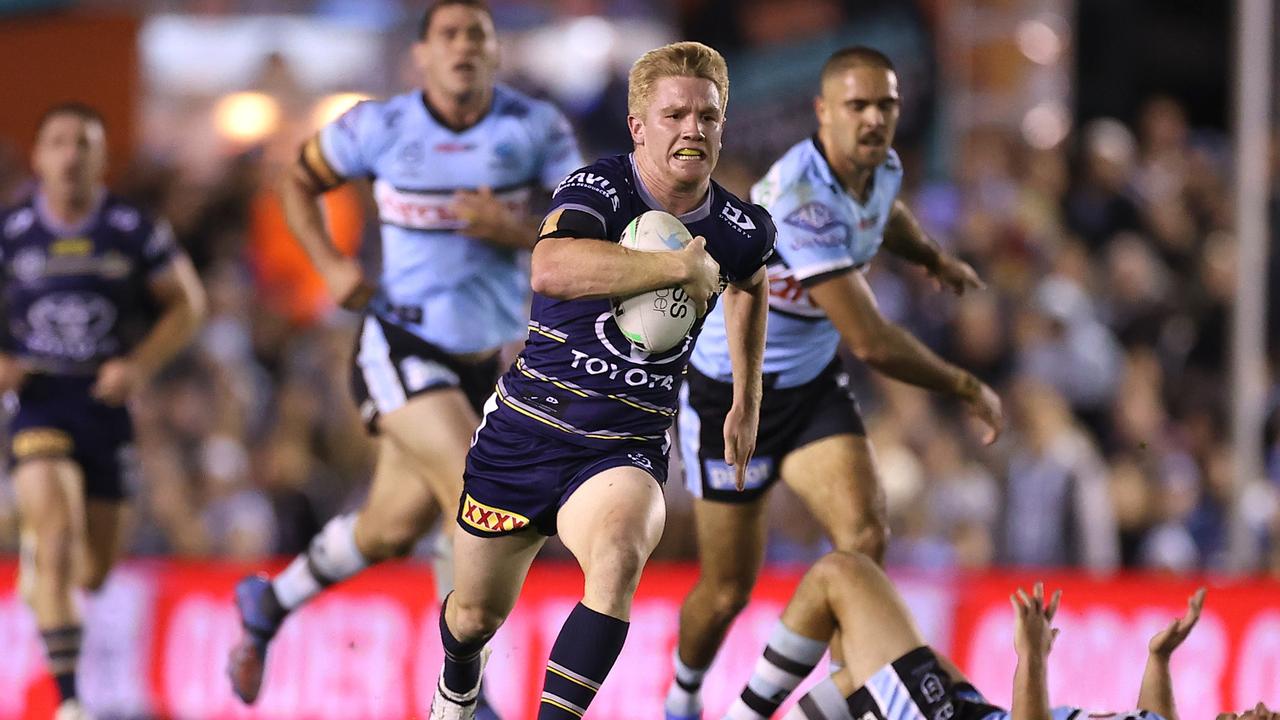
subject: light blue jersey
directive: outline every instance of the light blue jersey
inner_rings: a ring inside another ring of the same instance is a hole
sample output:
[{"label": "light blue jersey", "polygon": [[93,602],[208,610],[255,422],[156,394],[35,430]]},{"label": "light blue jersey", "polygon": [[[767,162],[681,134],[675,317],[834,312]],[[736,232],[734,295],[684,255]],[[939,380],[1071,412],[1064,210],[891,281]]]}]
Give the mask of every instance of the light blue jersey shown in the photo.
[{"label": "light blue jersey", "polygon": [[[885,162],[875,171],[871,194],[866,203],[859,203],[844,190],[825,158],[816,138],[807,139],[793,146],[752,189],[752,201],[768,209],[777,226],[776,251],[768,266],[770,303],[763,373],[777,377],[772,386],[782,388],[798,386],[815,378],[834,358],[840,339],[839,333],[808,295],[807,287],[838,273],[848,272],[869,263],[881,245],[883,232],[902,182],[903,171],[898,156],[891,149]],[[722,303],[709,316],[690,360],[700,373],[724,382],[732,380]]]},{"label": "light blue jersey", "polygon": [[535,187],[551,190],[571,171],[583,164],[568,122],[556,108],[498,84],[489,113],[471,127],[458,133],[441,123],[428,108],[422,91],[407,92],[384,101],[361,102],[318,133],[318,151],[335,176],[343,178],[371,177],[382,226],[382,272],[372,308],[380,317],[453,354],[478,352],[526,337],[529,290],[527,252],[497,246],[459,233],[463,223],[452,210],[455,192],[487,187],[518,217],[526,217]]}]

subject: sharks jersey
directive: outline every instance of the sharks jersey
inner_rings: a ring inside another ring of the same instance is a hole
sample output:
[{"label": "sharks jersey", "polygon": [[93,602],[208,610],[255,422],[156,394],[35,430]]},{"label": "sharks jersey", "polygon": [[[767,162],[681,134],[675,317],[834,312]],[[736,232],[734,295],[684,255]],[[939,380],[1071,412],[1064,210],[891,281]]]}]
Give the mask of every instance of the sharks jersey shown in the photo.
[{"label": "sharks jersey", "polygon": [[[676,413],[676,398],[690,351],[704,323],[696,322],[683,343],[668,351],[649,354],[632,347],[614,321],[609,299],[558,300],[534,294],[527,344],[511,369],[499,380],[498,393],[503,411],[516,415],[525,427],[572,443],[594,447],[608,447],[620,440],[661,441]],[[610,157],[570,174],[555,192],[541,236],[596,237],[603,241],[617,242],[627,223],[644,212],[661,207],[641,182],[632,155]],[[771,254],[776,229],[765,209],[740,200],[713,181],[704,203],[679,218],[693,235],[706,237],[708,253],[719,263],[725,280],[739,283],[755,274]]]},{"label": "sharks jersey", "polygon": [[534,189],[550,189],[582,162],[569,123],[555,107],[498,84],[488,114],[472,127],[456,132],[439,121],[430,110],[421,91],[405,93],[381,102],[361,102],[325,128],[303,148],[303,164],[325,188],[345,178],[370,177],[381,222],[382,264],[379,291],[371,306],[374,313],[452,355],[484,351],[521,338],[525,331],[529,281],[526,252],[498,246],[466,236],[452,206],[455,192],[486,187],[518,217],[526,217]]},{"label": "sharks jersey", "polygon": [[[775,388],[797,387],[815,378],[833,360],[840,338],[838,331],[810,298],[806,288],[834,275],[860,268],[871,260],[881,245],[883,232],[902,182],[903,172],[898,156],[891,150],[885,162],[875,170],[869,199],[862,204],[848,194],[834,175],[815,136],[792,147],[752,189],[752,200],[767,208],[777,223],[777,250],[769,264],[770,306],[763,372],[776,376]],[[701,373],[726,383],[732,375],[726,341],[723,310],[716,310],[707,319],[702,341],[695,349],[691,362]]]},{"label": "sharks jersey", "polygon": [[0,265],[3,273],[4,351],[24,358],[37,372],[53,375],[92,376],[103,361],[127,353],[154,321],[156,306],[150,294],[149,279],[166,268],[179,252],[168,224],[151,220],[141,211],[103,192],[95,210],[80,225],[71,228],[50,217],[41,194],[0,214]]}]

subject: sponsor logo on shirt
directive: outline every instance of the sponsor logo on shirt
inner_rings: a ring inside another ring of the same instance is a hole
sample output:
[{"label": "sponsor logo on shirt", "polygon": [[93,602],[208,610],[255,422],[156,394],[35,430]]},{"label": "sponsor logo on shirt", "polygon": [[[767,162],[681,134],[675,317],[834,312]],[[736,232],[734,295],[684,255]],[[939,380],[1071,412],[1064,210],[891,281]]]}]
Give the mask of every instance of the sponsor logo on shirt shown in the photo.
[{"label": "sponsor logo on shirt", "polygon": [[[416,230],[460,230],[467,224],[456,214],[452,192],[438,192],[422,193],[403,190],[379,179],[374,184],[374,193],[381,219],[385,223]],[[518,217],[526,215],[531,192],[527,186],[495,194],[495,198],[505,206],[507,210]]]},{"label": "sponsor logo on shirt", "polygon": [[589,189],[610,200],[613,210],[617,211],[620,206],[620,198],[617,191],[605,177],[588,171],[581,171],[568,176],[558,185],[554,194],[558,194],[563,190],[570,187],[576,187]]},{"label": "sponsor logo on shirt", "polygon": [[738,230],[744,234],[757,229],[757,227],[750,217],[739,208],[726,204],[722,211],[721,216]]}]

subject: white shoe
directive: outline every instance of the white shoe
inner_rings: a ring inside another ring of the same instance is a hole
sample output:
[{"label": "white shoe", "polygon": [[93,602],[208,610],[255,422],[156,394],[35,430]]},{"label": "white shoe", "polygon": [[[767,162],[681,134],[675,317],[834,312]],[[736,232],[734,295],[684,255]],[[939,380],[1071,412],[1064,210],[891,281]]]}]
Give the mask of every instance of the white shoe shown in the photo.
[{"label": "white shoe", "polygon": [[90,716],[77,699],[71,699],[62,702],[59,706],[54,716],[54,720],[92,720],[92,716]]},{"label": "white shoe", "polygon": [[436,692],[433,698],[430,711],[430,720],[474,720],[482,676],[492,650],[486,645],[482,650],[480,656],[480,671],[478,675],[476,684],[466,692],[461,694],[456,693],[445,687],[442,678],[438,681]]}]

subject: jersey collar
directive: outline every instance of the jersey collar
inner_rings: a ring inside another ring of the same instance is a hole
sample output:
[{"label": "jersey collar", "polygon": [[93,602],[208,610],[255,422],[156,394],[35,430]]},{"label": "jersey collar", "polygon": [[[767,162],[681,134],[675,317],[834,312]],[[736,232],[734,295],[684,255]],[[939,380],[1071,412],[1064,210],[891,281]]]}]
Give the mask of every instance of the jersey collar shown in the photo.
[{"label": "jersey collar", "polygon": [[106,201],[107,193],[105,188],[100,187],[96,191],[96,198],[92,204],[91,209],[79,223],[70,225],[56,218],[49,209],[48,202],[43,189],[37,187],[33,199],[33,205],[42,224],[52,234],[62,236],[77,235],[86,233],[96,221]]},{"label": "jersey collar", "polygon": [[476,127],[482,123],[492,114],[497,103],[498,88],[496,84],[491,93],[490,104],[483,114],[478,117],[475,122],[465,127],[456,127],[449,124],[430,103],[425,90],[419,89],[418,94],[421,105],[433,121],[442,128],[456,135],[460,135]]},{"label": "jersey collar", "polygon": [[[824,147],[817,133],[813,133],[810,139],[819,162],[815,163],[820,176],[834,189],[850,197],[856,203],[860,205],[864,204],[846,188],[835,174],[831,166]],[[867,195],[869,199],[874,192],[876,180],[880,169],[879,165],[868,180]]]},{"label": "jersey collar", "polygon": [[[656,199],[645,185],[639,172],[633,152],[628,156],[635,184],[642,199],[651,209],[662,210],[662,205]],[[711,213],[711,206],[714,186],[709,183],[708,191],[704,200],[701,204],[692,210],[678,217],[681,222],[687,224],[703,220],[709,217]]]}]

